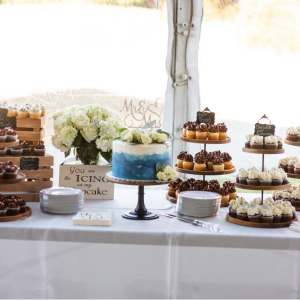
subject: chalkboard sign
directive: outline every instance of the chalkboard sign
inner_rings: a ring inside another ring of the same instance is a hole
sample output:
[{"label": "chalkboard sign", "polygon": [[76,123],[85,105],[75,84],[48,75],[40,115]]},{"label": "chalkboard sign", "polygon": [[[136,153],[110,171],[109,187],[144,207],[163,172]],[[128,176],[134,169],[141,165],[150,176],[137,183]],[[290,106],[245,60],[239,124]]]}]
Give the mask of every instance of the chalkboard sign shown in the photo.
[{"label": "chalkboard sign", "polygon": [[270,125],[257,123],[256,122],[255,127],[254,135],[265,136],[275,135],[275,125]]},{"label": "chalkboard sign", "polygon": [[215,122],[215,113],[211,112],[197,112],[197,123],[214,124]]},{"label": "chalkboard sign", "polygon": [[39,158],[29,158],[21,157],[20,160],[20,169],[23,170],[38,170],[39,168]]},{"label": "chalkboard sign", "polygon": [[3,108],[1,108],[0,111],[0,128],[10,127],[12,128],[16,128],[16,117],[7,117],[7,114],[8,110]]}]

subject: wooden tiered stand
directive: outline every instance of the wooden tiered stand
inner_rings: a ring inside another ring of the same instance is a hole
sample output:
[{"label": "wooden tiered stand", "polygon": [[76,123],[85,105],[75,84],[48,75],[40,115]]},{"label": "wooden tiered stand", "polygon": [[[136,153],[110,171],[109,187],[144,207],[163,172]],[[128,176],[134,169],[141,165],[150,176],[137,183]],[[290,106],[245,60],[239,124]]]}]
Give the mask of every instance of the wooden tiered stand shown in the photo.
[{"label": "wooden tiered stand", "polygon": [[[188,170],[180,168],[178,168],[176,164],[174,168],[177,172],[182,173],[196,175],[201,175],[203,176],[203,180],[205,180],[205,176],[216,176],[228,174],[232,174],[232,173],[236,172],[234,165],[232,169],[218,172],[210,171],[212,170],[200,171]],[[192,143],[204,144],[204,151],[206,151],[206,144],[226,144],[231,142],[231,138],[227,136],[227,139],[223,140],[209,140],[193,139],[187,138],[182,135],[180,138],[181,141]],[[229,203],[222,203],[221,206],[223,207],[227,207]]]},{"label": "wooden tiered stand", "polygon": [[[44,116],[38,119],[22,118],[16,118],[16,122],[17,126],[15,130],[18,135],[18,139],[17,146],[20,142],[27,141],[31,146],[31,155],[27,156],[21,156],[24,157],[39,158],[39,170],[18,170],[26,175],[25,181],[15,184],[0,184],[0,192],[4,194],[16,194],[21,197],[27,202],[39,202],[39,192],[43,189],[48,188],[53,186],[51,179],[53,176],[54,157],[48,154],[44,156],[34,156],[34,146],[45,137],[45,128],[43,128],[46,122],[46,117]],[[14,162],[14,164],[20,166],[20,157],[8,155],[0,157],[0,161],[4,162],[9,160]],[[1,144],[3,148],[5,146]]]}]

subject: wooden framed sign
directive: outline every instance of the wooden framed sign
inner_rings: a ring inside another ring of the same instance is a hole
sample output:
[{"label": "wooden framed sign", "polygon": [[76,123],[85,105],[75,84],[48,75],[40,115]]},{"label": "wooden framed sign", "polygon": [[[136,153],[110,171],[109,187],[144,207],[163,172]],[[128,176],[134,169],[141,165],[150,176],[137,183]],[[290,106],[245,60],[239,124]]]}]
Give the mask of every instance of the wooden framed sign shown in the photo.
[{"label": "wooden framed sign", "polygon": [[197,123],[214,124],[215,122],[215,113],[210,111],[207,107],[201,112],[197,112]]},{"label": "wooden framed sign", "polygon": [[7,117],[7,114],[8,110],[4,108],[0,108],[0,128],[10,127],[12,128],[16,128],[16,117]]},{"label": "wooden framed sign", "polygon": [[71,187],[81,189],[84,191],[84,199],[103,200],[114,200],[114,184],[106,180],[105,176],[107,172],[111,171],[111,165],[104,166],[98,165],[75,165],[65,164],[60,166],[59,186],[64,187]]},{"label": "wooden framed sign", "polygon": [[39,158],[34,158],[28,157],[30,158],[21,157],[20,160],[20,169],[23,170],[38,170],[39,168]]},{"label": "wooden framed sign", "polygon": [[[264,114],[258,121],[255,125],[254,135],[265,136],[275,135],[275,125],[273,125],[271,124],[271,120],[269,120],[267,116]],[[260,120],[264,119],[265,119],[269,121],[269,124],[263,124],[259,123]]]}]

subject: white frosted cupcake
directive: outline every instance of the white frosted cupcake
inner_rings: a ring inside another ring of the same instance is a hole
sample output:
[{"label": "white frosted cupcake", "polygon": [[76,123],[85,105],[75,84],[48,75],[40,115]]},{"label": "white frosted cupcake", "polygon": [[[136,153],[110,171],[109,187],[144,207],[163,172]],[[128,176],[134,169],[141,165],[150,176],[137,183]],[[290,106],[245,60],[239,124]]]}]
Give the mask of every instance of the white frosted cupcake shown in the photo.
[{"label": "white frosted cupcake", "polygon": [[28,118],[29,116],[29,112],[28,108],[24,107],[20,107],[18,110],[18,117],[21,118]]},{"label": "white frosted cupcake", "polygon": [[277,186],[282,185],[283,182],[282,175],[280,172],[276,171],[275,171],[271,173],[272,179],[272,186]]},{"label": "white frosted cupcake", "polygon": [[268,150],[277,150],[278,148],[278,140],[276,136],[269,136],[265,137],[265,149]]},{"label": "white frosted cupcake", "polygon": [[256,136],[258,135],[254,136],[251,139],[250,144],[250,148],[253,149],[263,149],[263,137],[261,136]]},{"label": "white frosted cupcake", "polygon": [[242,184],[247,184],[248,172],[247,170],[246,172],[246,170],[242,168],[242,169],[239,170],[239,183]]},{"label": "white frosted cupcake", "polygon": [[259,223],[261,218],[259,210],[256,206],[254,207],[252,207],[248,208],[247,214],[248,216],[249,221],[252,222]]},{"label": "white frosted cupcake", "polygon": [[254,171],[250,171],[248,174],[247,184],[251,186],[258,186],[259,184],[260,172],[256,170],[252,170]]},{"label": "white frosted cupcake", "polygon": [[264,223],[273,223],[274,216],[273,215],[273,209],[271,206],[270,208],[264,209],[260,212],[261,216],[261,222]]},{"label": "white frosted cupcake", "polygon": [[250,144],[251,138],[255,135],[251,134],[248,134],[246,135],[245,148],[250,148]]},{"label": "white frosted cupcake", "polygon": [[32,119],[36,119],[41,118],[42,110],[38,107],[32,107],[29,111],[29,117]]},{"label": "white frosted cupcake", "polygon": [[263,186],[271,186],[272,184],[272,177],[271,172],[270,174],[267,170],[267,172],[264,172],[260,173],[259,182],[260,184],[258,185]]}]

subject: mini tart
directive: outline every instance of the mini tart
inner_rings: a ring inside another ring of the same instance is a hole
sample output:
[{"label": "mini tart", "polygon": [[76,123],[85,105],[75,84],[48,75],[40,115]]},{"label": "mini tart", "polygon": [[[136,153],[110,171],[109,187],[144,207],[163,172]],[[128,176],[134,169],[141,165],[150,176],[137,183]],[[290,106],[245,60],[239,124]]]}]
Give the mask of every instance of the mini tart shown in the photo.
[{"label": "mini tart", "polygon": [[194,162],[183,161],[183,169],[192,170],[194,169]]},{"label": "mini tart", "polygon": [[206,169],[206,164],[201,164],[195,163],[194,166],[194,170],[197,171],[205,171]]},{"label": "mini tart", "polygon": [[196,139],[206,140],[208,135],[208,132],[204,132],[196,131]]},{"label": "mini tart", "polygon": [[216,172],[224,171],[224,166],[225,168],[224,164],[215,165],[213,164],[212,163],[213,171]]},{"label": "mini tart", "polygon": [[191,139],[195,139],[196,137],[196,131],[192,130],[187,130],[186,133],[186,137]]},{"label": "mini tart", "polygon": [[183,160],[179,159],[177,159],[177,167],[179,168],[183,168]]},{"label": "mini tart", "polygon": [[233,165],[232,161],[225,162],[224,160],[224,168],[227,169],[232,169]]},{"label": "mini tart", "polygon": [[208,135],[208,139],[211,140],[219,140],[219,132],[209,132]]},{"label": "mini tart", "polygon": [[30,110],[29,113],[29,117],[32,119],[37,119],[41,118],[42,111],[40,110]]},{"label": "mini tart", "polygon": [[227,132],[219,132],[219,140],[226,140],[227,138]]},{"label": "mini tart", "polygon": [[18,112],[18,118],[28,118],[29,116],[29,112],[27,111],[25,111],[21,109],[19,109]]}]

